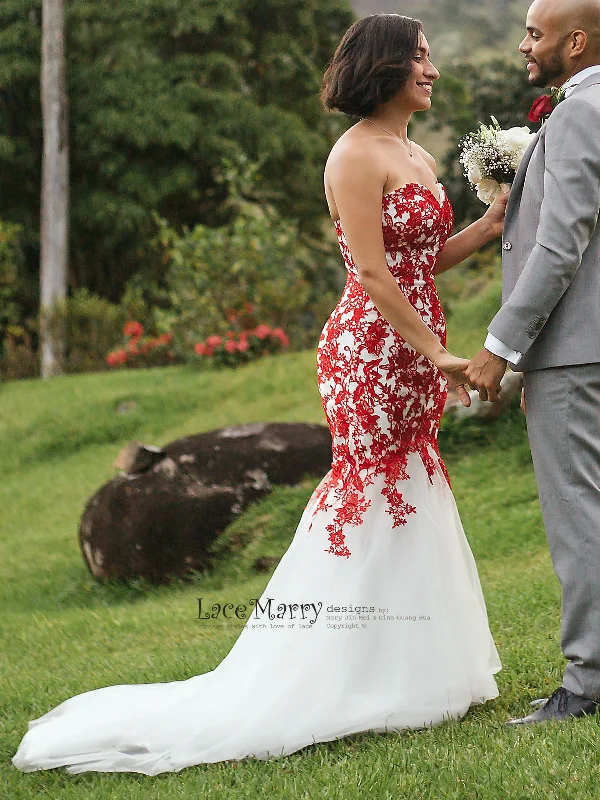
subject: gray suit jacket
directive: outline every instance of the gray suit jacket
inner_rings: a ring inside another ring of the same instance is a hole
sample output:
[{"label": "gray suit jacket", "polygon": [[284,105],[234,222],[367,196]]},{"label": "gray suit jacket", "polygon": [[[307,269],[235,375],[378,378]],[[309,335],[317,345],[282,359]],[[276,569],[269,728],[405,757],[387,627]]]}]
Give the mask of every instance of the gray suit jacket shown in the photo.
[{"label": "gray suit jacket", "polygon": [[503,241],[503,305],[490,324],[488,331],[511,348],[524,354],[515,369],[523,372],[551,367],[600,362],[600,74],[593,74],[583,81],[556,107],[527,150],[515,178],[507,207]]}]

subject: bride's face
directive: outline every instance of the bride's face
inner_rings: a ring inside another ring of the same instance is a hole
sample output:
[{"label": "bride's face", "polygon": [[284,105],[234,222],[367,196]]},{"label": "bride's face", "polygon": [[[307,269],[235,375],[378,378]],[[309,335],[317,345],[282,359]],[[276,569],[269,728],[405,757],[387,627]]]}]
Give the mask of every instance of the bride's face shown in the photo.
[{"label": "bride's face", "polygon": [[417,50],[414,54],[412,63],[413,69],[406,85],[397,96],[400,102],[412,111],[426,110],[430,108],[434,82],[441,75],[431,61],[429,47],[426,37],[421,33]]}]

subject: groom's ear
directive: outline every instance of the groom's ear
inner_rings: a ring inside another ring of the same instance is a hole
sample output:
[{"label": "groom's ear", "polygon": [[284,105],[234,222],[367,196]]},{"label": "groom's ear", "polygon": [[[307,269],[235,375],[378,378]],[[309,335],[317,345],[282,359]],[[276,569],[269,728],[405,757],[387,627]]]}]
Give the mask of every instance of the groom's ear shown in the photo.
[{"label": "groom's ear", "polygon": [[582,30],[576,30],[571,35],[571,46],[569,55],[571,58],[580,56],[584,53],[588,45],[588,34]]}]

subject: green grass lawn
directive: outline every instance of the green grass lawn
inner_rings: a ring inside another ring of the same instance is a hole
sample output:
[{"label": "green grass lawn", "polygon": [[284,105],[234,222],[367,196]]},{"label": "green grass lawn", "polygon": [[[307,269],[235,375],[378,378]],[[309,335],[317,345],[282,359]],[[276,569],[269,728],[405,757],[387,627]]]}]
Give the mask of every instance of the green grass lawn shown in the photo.
[{"label": "green grass lawn", "polygon": [[[9,763],[28,722],[75,693],[110,684],[181,680],[216,667],[238,636],[234,628],[202,628],[196,618],[199,592],[208,602],[245,600],[261,592],[270,576],[251,571],[255,555],[283,553],[316,480],[291,488],[283,487],[239,518],[228,534],[247,536],[251,543],[220,573],[167,587],[97,585],[84,567],[77,544],[77,525],[87,498],[115,473],[111,465],[119,449],[133,438],[159,445],[185,435],[245,421],[323,421],[316,381],[314,352],[273,357],[234,372],[196,372],[185,367],[66,377],[47,382],[16,382],[0,386],[0,436],[3,444],[0,477],[2,556],[0,560],[1,629],[0,656],[1,739],[0,800],[43,797],[72,799],[235,798],[359,798],[494,798],[600,798],[599,727],[596,719],[516,730],[503,725],[508,716],[527,711],[529,699],[546,695],[560,683],[563,663],[558,640],[560,598],[545,542],[522,416],[517,408],[491,426],[443,430],[440,439],[467,535],[478,563],[493,632],[505,668],[497,676],[501,694],[496,700],[472,711],[462,721],[419,732],[386,735],[364,734],[307,748],[287,758],[266,762],[251,760],[200,766],[156,777],[116,773],[69,776],[62,770],[22,775]],[[455,304],[450,319],[450,350],[468,356],[481,344],[489,312],[497,301],[497,285],[480,297]],[[116,408],[124,401],[136,401],[135,410],[119,415]]]}]

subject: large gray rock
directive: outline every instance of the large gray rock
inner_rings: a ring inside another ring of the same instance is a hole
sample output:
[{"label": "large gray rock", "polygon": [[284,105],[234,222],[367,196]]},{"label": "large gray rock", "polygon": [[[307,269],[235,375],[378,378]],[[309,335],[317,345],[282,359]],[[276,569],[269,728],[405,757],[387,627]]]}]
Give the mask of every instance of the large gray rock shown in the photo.
[{"label": "large gray rock", "polygon": [[98,491],[88,502],[80,523],[79,538],[84,560],[96,579],[143,577],[155,583],[161,583],[194,570],[210,569],[213,562],[210,548],[217,535],[252,501],[264,496],[277,484],[295,485],[306,475],[324,475],[331,466],[331,440],[329,429],[324,425],[263,423],[231,427],[174,441],[161,449],[136,443],[130,445],[119,455],[116,464],[122,471]]}]

